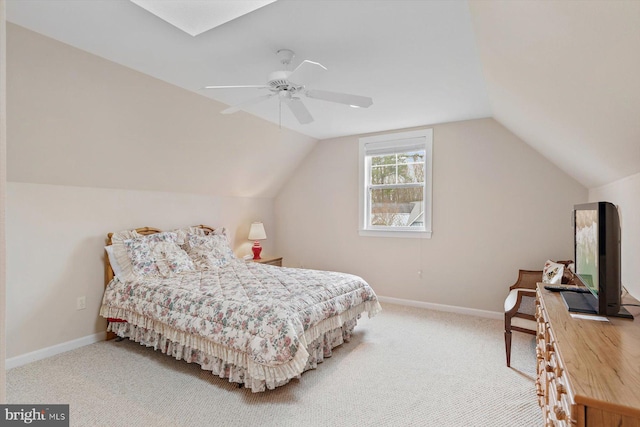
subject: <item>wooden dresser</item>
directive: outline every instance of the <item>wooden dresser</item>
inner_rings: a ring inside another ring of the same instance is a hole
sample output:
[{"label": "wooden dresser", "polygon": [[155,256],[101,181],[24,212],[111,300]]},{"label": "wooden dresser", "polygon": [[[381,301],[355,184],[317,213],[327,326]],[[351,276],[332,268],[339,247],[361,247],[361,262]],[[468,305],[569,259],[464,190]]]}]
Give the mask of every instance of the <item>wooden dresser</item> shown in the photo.
[{"label": "wooden dresser", "polygon": [[[614,426],[629,427],[640,427],[640,307],[626,307],[635,316],[634,320],[608,317],[609,322],[573,318],[565,306],[560,294],[545,290],[542,283],[537,285],[536,314],[538,325],[536,342],[537,364],[537,378],[536,385],[539,402],[545,418],[545,426],[608,427]],[[635,299],[628,297],[623,303],[639,303]]]}]

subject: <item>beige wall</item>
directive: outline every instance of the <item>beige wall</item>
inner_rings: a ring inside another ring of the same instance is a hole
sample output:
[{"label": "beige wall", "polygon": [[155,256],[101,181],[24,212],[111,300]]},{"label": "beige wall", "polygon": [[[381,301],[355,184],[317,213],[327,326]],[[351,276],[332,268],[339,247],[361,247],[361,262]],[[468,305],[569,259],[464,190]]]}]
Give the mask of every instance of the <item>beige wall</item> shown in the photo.
[{"label": "beige wall", "polygon": [[608,201],[617,205],[620,218],[622,235],[621,239],[622,273],[622,283],[634,297],[640,298],[640,265],[638,261],[640,254],[640,174],[636,174],[607,185],[589,190],[589,201]]},{"label": "beige wall", "polygon": [[[97,315],[104,287],[104,245],[107,232],[146,226],[169,229],[190,225],[202,224],[227,227],[236,255],[241,256],[250,253],[251,242],[246,239],[251,221],[264,221],[268,236],[277,234],[273,214],[273,199],[220,197],[180,193],[104,189],[9,182],[7,195],[7,354],[9,358],[94,334],[105,330],[106,322]],[[87,310],[76,311],[76,298],[86,296]],[[265,253],[273,253],[274,239],[267,239],[263,243]]]},{"label": "beige wall", "polygon": [[361,275],[372,285],[379,295],[397,298],[500,312],[508,287],[516,280],[518,268],[541,269],[545,259],[564,259],[572,257],[571,213],[573,204],[587,201],[587,190],[491,118],[434,125],[433,237],[429,239],[359,237],[358,230],[358,136],[321,141],[301,164],[276,199],[277,248],[285,257],[285,265],[343,271]]},{"label": "beige wall", "polygon": [[6,402],[6,381],[5,368],[6,346],[5,320],[6,292],[6,272],[5,231],[5,204],[6,182],[6,32],[5,9],[5,0],[0,0],[0,403]]}]

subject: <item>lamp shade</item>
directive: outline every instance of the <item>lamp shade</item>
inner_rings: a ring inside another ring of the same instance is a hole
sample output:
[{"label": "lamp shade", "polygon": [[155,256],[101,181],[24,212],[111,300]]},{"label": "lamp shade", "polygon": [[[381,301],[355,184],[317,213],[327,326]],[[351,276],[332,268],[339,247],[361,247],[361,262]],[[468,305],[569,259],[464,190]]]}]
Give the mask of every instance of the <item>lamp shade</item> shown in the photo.
[{"label": "lamp shade", "polygon": [[267,238],[263,223],[259,222],[255,222],[251,224],[251,225],[248,237],[248,240],[263,240]]}]

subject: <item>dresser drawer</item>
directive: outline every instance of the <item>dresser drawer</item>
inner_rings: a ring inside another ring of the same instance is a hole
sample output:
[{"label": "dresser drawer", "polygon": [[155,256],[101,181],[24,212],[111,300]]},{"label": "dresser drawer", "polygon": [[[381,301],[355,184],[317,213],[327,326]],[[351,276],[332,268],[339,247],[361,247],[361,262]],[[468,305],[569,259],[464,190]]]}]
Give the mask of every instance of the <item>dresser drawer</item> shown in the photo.
[{"label": "dresser drawer", "polygon": [[557,347],[556,339],[543,305],[538,302],[536,316],[538,324],[536,339],[537,370],[538,374],[536,385],[539,403],[546,421],[546,425],[557,427],[568,427],[576,425],[576,411],[572,393],[565,372],[565,366]]}]

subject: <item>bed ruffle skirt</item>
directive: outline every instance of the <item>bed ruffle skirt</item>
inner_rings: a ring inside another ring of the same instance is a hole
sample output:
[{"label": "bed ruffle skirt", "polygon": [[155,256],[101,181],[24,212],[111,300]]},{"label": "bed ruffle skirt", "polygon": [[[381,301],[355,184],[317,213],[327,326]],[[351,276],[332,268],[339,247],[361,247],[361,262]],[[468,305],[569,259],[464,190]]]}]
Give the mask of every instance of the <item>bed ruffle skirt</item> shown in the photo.
[{"label": "bed ruffle skirt", "polygon": [[199,364],[203,370],[209,370],[221,378],[228,378],[229,382],[239,383],[250,389],[255,393],[282,386],[294,378],[299,378],[303,372],[312,369],[332,354],[332,349],[350,340],[353,331],[362,312],[367,312],[371,318],[381,309],[377,301],[367,301],[340,314],[324,320],[304,333],[303,346],[299,348],[292,360],[282,365],[268,366],[258,364],[251,360],[246,354],[215,343],[198,336],[189,336],[159,322],[148,319],[143,320],[142,316],[120,310],[116,313],[103,306],[100,313],[106,315],[111,312],[109,316],[127,320],[124,322],[110,322],[107,330],[116,333],[119,337],[128,338],[145,346],[154,348],[177,359]]}]

